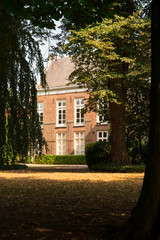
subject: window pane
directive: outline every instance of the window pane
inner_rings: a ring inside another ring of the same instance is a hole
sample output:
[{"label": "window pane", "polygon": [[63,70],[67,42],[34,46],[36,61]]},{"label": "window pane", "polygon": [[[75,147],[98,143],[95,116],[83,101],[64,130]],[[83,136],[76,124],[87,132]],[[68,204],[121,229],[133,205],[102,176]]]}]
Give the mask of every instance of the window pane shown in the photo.
[{"label": "window pane", "polygon": [[77,155],[84,154],[84,148],[85,150],[84,142],[85,144],[84,136],[85,136],[84,132],[76,132],[75,135],[75,154]]},{"label": "window pane", "polygon": [[98,132],[97,135],[97,140],[99,141],[103,141],[107,142],[108,140],[108,132],[104,131],[100,131],[102,132]]},{"label": "window pane", "polygon": [[75,118],[75,123],[78,125],[84,125],[84,113],[81,112],[81,111],[84,107],[84,99],[80,98],[82,99],[76,99],[75,102],[75,116],[76,120]]},{"label": "window pane", "polygon": [[37,103],[37,111],[39,115],[39,121],[42,127],[43,123],[43,107],[44,103]]},{"label": "window pane", "polygon": [[66,133],[58,133],[57,136],[57,154],[60,155],[65,155],[66,153]]},{"label": "window pane", "polygon": [[102,137],[102,132],[99,132],[99,137]]},{"label": "window pane", "polygon": [[58,125],[60,125],[64,126],[66,123],[66,101],[64,100],[60,101],[59,99],[58,104],[58,106],[57,115],[58,113],[57,117],[57,121]]}]

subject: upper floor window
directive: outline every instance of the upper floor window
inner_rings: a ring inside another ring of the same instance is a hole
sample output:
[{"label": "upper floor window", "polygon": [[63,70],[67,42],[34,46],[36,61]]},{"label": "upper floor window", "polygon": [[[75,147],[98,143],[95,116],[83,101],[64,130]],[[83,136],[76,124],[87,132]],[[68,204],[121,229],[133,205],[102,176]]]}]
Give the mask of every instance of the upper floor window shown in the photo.
[{"label": "upper floor window", "polygon": [[57,126],[66,126],[66,100],[58,100],[57,103]]},{"label": "upper floor window", "polygon": [[43,126],[43,115],[44,103],[42,102],[38,103],[37,104],[37,111],[39,115],[39,121],[41,125],[42,128]]},{"label": "upper floor window", "polygon": [[103,101],[100,102],[99,100],[98,106],[97,119],[97,123],[100,124],[106,124],[109,122],[107,120],[108,116],[107,103],[103,103],[105,102]]},{"label": "upper floor window", "polygon": [[80,99],[75,99],[75,125],[84,125],[84,112],[81,110],[84,109],[84,99],[82,98],[78,98]]}]

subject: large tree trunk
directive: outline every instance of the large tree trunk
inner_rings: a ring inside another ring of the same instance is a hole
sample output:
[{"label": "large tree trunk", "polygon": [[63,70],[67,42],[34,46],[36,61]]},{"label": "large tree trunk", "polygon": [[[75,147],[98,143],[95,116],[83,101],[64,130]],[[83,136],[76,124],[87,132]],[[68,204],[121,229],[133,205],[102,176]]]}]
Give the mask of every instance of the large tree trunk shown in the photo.
[{"label": "large tree trunk", "polygon": [[151,95],[151,118],[150,135],[149,150],[148,157],[146,165],[146,170],[142,189],[138,203],[135,209],[133,210],[131,218],[127,221],[122,230],[116,237],[111,239],[136,240],[155,240],[160,239],[160,72],[159,68],[160,64],[160,9],[160,0],[153,0],[152,5],[152,72]]},{"label": "large tree trunk", "polygon": [[126,144],[126,125],[125,120],[126,112],[125,108],[126,100],[126,89],[123,82],[116,80],[110,83],[110,88],[117,96],[118,104],[114,102],[110,102],[109,107],[110,111],[111,123],[111,161],[112,163],[123,164],[128,164],[129,160],[127,155]]},{"label": "large tree trunk", "polygon": [[112,163],[123,164],[128,164],[129,162],[128,155],[127,157],[126,142],[126,133],[125,114],[125,108],[123,105],[123,104],[110,103],[110,108],[111,126],[111,161]]}]

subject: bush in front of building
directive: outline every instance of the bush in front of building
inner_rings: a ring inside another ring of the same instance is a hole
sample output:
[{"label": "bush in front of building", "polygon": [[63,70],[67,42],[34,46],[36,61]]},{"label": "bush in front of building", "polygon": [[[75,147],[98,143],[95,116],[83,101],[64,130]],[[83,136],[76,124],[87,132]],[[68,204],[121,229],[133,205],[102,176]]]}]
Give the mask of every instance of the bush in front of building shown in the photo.
[{"label": "bush in front of building", "polygon": [[92,166],[95,165],[100,164],[104,164],[109,162],[109,158],[111,147],[109,142],[99,141],[100,142],[92,143],[88,144],[86,147],[86,152],[85,150],[86,158],[86,162],[90,170],[91,168],[92,170]]},{"label": "bush in front of building", "polygon": [[32,163],[39,164],[86,164],[86,159],[84,155],[44,155],[42,156],[35,156],[34,158],[34,162]]}]

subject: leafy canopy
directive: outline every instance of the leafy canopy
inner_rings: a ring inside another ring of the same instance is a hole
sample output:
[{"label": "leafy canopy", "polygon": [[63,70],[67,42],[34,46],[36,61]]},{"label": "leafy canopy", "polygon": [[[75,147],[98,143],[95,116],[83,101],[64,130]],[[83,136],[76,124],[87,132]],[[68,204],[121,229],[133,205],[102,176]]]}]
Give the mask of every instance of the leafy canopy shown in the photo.
[{"label": "leafy canopy", "polygon": [[23,158],[27,156],[30,148],[33,151],[37,150],[41,151],[44,141],[39,123],[39,118],[37,113],[36,92],[36,74],[40,72],[42,84],[45,85],[45,78],[42,58],[39,47],[39,42],[35,39],[41,35],[41,29],[35,27],[26,20],[12,13],[10,13],[0,9],[0,19],[1,23],[0,28],[0,88],[0,151],[0,163],[2,164],[12,162],[13,164],[17,156]]},{"label": "leafy canopy", "polygon": [[[126,18],[115,15],[113,19],[104,19],[102,23],[99,23],[95,26],[89,26],[79,31],[72,31],[68,38],[68,43],[63,47],[64,51],[70,55],[76,66],[76,70],[70,76],[71,81],[80,85],[88,88],[89,92],[91,90],[94,92],[90,96],[98,96],[98,98],[104,97],[108,101],[112,100],[118,102],[118,97],[109,89],[109,83],[115,79],[119,79],[126,82],[127,88],[135,87],[136,88],[147,85],[150,78],[150,73],[151,69],[150,64],[150,31],[151,25],[150,20],[142,19],[138,13]],[[118,65],[122,65],[122,70],[119,69]]]}]

